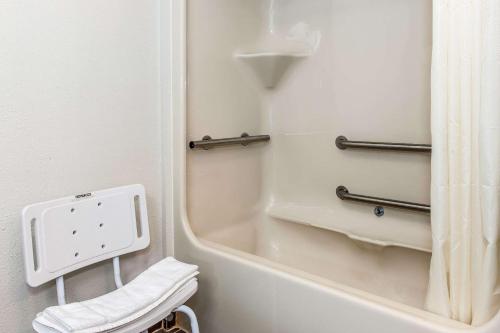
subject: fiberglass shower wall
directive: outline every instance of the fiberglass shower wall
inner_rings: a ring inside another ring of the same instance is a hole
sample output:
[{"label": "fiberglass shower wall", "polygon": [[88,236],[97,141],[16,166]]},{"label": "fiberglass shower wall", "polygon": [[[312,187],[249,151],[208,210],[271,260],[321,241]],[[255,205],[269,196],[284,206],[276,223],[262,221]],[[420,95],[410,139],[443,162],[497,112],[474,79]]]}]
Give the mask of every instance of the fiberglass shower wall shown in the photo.
[{"label": "fiberglass shower wall", "polygon": [[259,256],[290,267],[417,307],[423,307],[428,274],[431,240],[429,215],[386,208],[384,217],[376,217],[371,206],[340,201],[335,194],[336,186],[343,185],[357,193],[429,204],[430,154],[420,154],[365,151],[341,151],[335,147],[335,138],[340,135],[356,140],[430,143],[430,76],[432,16],[430,0],[384,0],[375,2],[368,0],[283,0],[267,1],[193,0],[188,2],[188,140],[199,140],[207,134],[213,138],[234,137],[246,132],[252,135],[269,133],[272,142],[245,147],[230,147],[216,150],[188,152],[188,213],[193,231],[201,240]]}]

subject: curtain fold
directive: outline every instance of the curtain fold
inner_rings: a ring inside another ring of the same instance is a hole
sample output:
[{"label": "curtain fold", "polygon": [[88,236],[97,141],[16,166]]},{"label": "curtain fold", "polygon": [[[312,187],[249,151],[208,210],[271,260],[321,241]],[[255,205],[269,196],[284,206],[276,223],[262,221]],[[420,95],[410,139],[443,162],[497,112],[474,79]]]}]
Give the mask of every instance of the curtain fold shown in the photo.
[{"label": "curtain fold", "polygon": [[500,308],[499,281],[499,251],[498,244],[500,229],[500,0],[433,0],[433,15],[432,112],[432,173],[431,190],[433,250],[426,306],[428,310],[463,322],[479,325],[489,320]]}]

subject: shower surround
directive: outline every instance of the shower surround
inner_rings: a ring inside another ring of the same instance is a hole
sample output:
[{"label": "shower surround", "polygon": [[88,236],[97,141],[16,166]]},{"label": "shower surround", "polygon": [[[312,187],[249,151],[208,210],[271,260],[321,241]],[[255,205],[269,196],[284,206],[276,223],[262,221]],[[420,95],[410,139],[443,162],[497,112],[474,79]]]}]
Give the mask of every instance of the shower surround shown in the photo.
[{"label": "shower surround", "polygon": [[[341,134],[353,140],[430,143],[430,76],[432,37],[432,1],[368,0],[269,1],[193,0],[173,4],[171,28],[174,36],[172,68],[182,68],[173,74],[173,118],[172,133],[174,189],[172,203],[175,218],[176,256],[201,263],[200,294],[195,301],[204,331],[217,333],[268,331],[293,333],[330,327],[342,332],[363,332],[381,330],[388,332],[451,332],[462,329],[478,332],[493,332],[500,324],[500,317],[477,329],[433,314],[424,310],[432,245],[429,214],[386,208],[383,217],[374,215],[374,206],[338,200],[335,189],[343,184],[353,192],[414,202],[430,203],[430,153],[339,150],[334,141]],[[246,146],[237,145],[208,150],[188,149],[188,141],[239,137],[242,133],[270,136],[271,140]]]}]

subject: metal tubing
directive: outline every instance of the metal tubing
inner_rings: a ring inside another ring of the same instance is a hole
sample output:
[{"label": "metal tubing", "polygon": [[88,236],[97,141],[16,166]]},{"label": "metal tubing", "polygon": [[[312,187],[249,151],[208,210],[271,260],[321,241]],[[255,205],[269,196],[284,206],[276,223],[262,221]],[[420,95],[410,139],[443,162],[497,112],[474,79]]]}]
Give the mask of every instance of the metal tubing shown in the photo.
[{"label": "metal tubing", "polygon": [[379,142],[357,141],[350,141],[344,136],[337,137],[335,142],[337,147],[342,150],[349,148],[367,149],[390,150],[398,151],[419,152],[432,152],[432,146],[427,144],[420,144],[398,143]]},{"label": "metal tubing", "polygon": [[122,282],[121,277],[120,261],[119,257],[114,257],[113,260],[113,264],[114,276],[115,284],[118,289],[124,286]]},{"label": "metal tubing", "polygon": [[175,310],[173,311],[178,312],[180,312],[186,314],[190,320],[191,330],[192,333],[199,333],[199,327],[196,315],[192,309],[185,305],[181,305]]},{"label": "metal tubing", "polygon": [[59,276],[61,277],[56,278],[56,289],[57,293],[58,305],[64,305],[66,304],[65,289],[64,280],[64,276]]},{"label": "metal tubing", "polygon": [[396,208],[414,211],[429,213],[431,212],[431,206],[422,204],[395,200],[376,197],[354,194],[349,193],[348,189],[343,186],[339,186],[336,190],[336,194],[340,199],[365,203],[372,204],[379,206],[393,207]]},{"label": "metal tubing", "polygon": [[261,135],[251,136],[244,132],[240,137],[227,138],[217,139],[213,139],[209,136],[205,136],[202,140],[198,141],[193,141],[189,142],[189,149],[203,149],[207,150],[211,148],[216,148],[226,146],[236,145],[240,145],[247,146],[248,144],[260,142],[266,142],[270,141],[270,135]]}]

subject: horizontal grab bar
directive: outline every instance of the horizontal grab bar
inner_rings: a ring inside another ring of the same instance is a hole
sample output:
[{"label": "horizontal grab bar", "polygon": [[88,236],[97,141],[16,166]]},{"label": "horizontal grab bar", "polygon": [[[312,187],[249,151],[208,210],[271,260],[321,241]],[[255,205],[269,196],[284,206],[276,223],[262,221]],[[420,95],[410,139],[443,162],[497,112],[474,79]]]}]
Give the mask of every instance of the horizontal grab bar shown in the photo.
[{"label": "horizontal grab bar", "polygon": [[431,209],[430,205],[426,205],[422,204],[395,200],[376,197],[355,194],[351,194],[346,187],[342,186],[338,186],[336,190],[337,196],[342,200],[346,200],[359,202],[378,205],[381,206],[385,206],[415,211],[430,213]]},{"label": "horizontal grab bar", "polygon": [[203,149],[207,150],[211,148],[215,148],[224,146],[239,145],[247,146],[248,144],[260,142],[266,142],[270,141],[270,135],[261,135],[251,136],[244,132],[240,137],[225,138],[217,139],[213,139],[209,136],[204,136],[202,140],[198,141],[193,141],[189,142],[190,149]]},{"label": "horizontal grab bar", "polygon": [[360,141],[352,141],[348,140],[345,136],[340,136],[336,138],[335,144],[338,148],[342,150],[349,148],[368,149],[391,150],[400,151],[423,152],[432,152],[432,146],[427,144],[419,144],[397,143],[378,142]]}]

